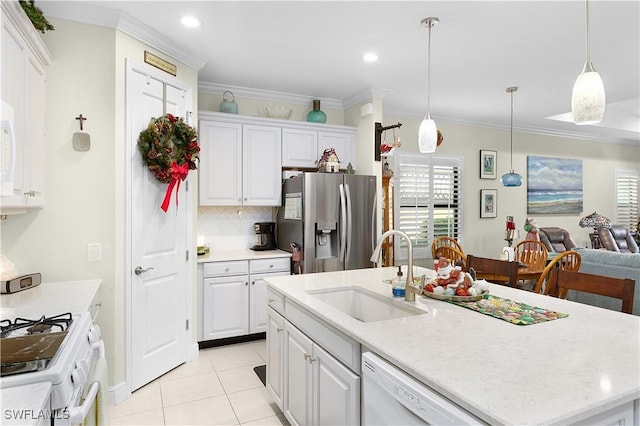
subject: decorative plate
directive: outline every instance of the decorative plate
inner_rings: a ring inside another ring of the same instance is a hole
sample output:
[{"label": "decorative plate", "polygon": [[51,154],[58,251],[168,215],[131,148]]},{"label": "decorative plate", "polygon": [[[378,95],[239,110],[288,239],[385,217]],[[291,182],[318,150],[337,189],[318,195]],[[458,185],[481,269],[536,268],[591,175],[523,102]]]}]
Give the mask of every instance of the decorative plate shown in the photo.
[{"label": "decorative plate", "polygon": [[485,291],[478,295],[474,296],[466,296],[448,295],[432,293],[432,292],[423,291],[423,294],[428,297],[433,299],[449,301],[460,302],[470,302],[477,301],[483,298],[484,296],[489,294],[489,292]]}]

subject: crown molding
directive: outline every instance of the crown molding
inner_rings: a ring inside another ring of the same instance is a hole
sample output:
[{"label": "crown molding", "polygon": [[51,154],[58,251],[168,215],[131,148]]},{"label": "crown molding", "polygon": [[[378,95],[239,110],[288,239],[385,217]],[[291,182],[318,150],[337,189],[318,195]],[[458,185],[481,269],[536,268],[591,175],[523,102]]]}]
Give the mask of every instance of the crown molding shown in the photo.
[{"label": "crown molding", "polygon": [[42,65],[47,66],[53,61],[53,57],[47,48],[39,34],[22,8],[18,1],[1,1],[1,7],[2,13],[13,25],[14,29],[18,32],[34,53],[37,59]]},{"label": "crown molding", "polygon": [[124,13],[81,2],[73,2],[73,7],[68,7],[68,2],[42,2],[37,5],[41,7],[46,16],[69,21],[104,27],[113,28],[179,61],[196,70],[200,70],[208,62],[196,53],[166,37],[154,29]]},{"label": "crown molding", "polygon": [[258,89],[216,83],[204,82],[199,82],[198,87],[199,92],[218,95],[222,95],[226,91],[231,91],[235,96],[259,100],[263,100],[275,102],[280,102],[297,105],[304,105],[308,106],[314,99],[320,99],[323,106],[330,109],[344,110],[344,106],[343,101],[336,99],[317,97]]},{"label": "crown molding", "polygon": [[364,102],[372,100],[374,98],[383,98],[394,91],[392,89],[374,88],[367,88],[350,96],[343,100],[344,105],[346,109],[350,108]]}]

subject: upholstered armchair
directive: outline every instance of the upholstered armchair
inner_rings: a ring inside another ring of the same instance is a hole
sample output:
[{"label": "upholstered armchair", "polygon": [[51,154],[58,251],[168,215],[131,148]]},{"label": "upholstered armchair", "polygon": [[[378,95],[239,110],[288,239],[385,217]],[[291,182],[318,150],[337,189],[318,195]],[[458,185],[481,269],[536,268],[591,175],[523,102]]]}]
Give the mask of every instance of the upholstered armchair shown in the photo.
[{"label": "upholstered armchair", "polygon": [[545,244],[549,252],[554,252],[558,253],[573,249],[577,246],[575,242],[566,230],[556,227],[549,227],[545,228],[539,228],[538,232],[540,237],[540,241]]},{"label": "upholstered armchair", "polygon": [[599,237],[602,245],[605,249],[612,251],[628,253],[639,253],[640,250],[636,242],[627,229],[621,225],[613,225],[609,228],[603,228],[598,230]]}]

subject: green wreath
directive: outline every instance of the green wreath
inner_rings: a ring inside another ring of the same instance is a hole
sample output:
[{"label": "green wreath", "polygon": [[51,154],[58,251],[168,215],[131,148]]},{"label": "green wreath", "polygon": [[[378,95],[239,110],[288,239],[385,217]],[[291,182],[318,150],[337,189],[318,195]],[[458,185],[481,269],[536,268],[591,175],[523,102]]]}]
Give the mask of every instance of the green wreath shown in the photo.
[{"label": "green wreath", "polygon": [[159,181],[163,183],[169,183],[173,180],[184,180],[189,170],[197,169],[196,163],[199,159],[200,146],[197,141],[197,133],[195,129],[180,119],[168,113],[160,118],[152,118],[147,128],[140,133],[138,141],[138,147],[144,163]]}]

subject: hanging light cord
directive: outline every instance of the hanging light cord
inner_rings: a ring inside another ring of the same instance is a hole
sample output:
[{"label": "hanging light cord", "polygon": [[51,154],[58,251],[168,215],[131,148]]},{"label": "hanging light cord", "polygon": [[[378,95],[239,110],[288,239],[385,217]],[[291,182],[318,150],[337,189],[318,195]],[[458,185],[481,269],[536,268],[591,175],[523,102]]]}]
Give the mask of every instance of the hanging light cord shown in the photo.
[{"label": "hanging light cord", "polygon": [[430,97],[431,63],[431,29],[433,25],[432,21],[428,21],[428,55],[427,78],[427,118],[431,118],[430,113]]},{"label": "hanging light cord", "polygon": [[586,63],[590,63],[590,40],[589,33],[590,35],[589,24],[589,9],[588,0],[585,0],[585,17],[586,39]]},{"label": "hanging light cord", "polygon": [[513,91],[510,91],[511,100],[511,104],[510,125],[510,173],[513,173],[513,167],[512,163],[513,153]]}]

